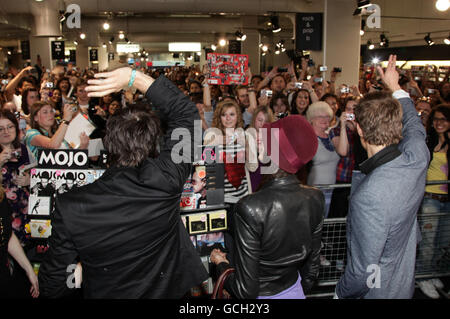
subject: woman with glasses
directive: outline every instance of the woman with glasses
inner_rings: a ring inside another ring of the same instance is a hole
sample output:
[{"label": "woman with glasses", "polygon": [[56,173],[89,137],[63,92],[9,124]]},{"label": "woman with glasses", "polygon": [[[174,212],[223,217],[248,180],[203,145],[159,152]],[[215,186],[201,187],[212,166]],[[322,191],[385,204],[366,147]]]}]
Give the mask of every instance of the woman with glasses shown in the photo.
[{"label": "woman with glasses", "polygon": [[[448,196],[448,184],[439,184],[435,185],[427,185],[425,189],[425,193],[422,205],[420,223],[422,234],[417,260],[417,272],[438,272],[448,266],[448,261],[446,267],[442,257],[445,251],[450,252],[450,238],[448,234],[450,233],[450,202]],[[427,181],[448,180],[448,164],[450,152],[449,148],[450,110],[450,106],[442,104],[433,108],[429,116],[427,127],[427,131],[428,139],[427,143],[430,153],[430,162],[427,173]],[[439,294],[435,289],[444,287],[443,283],[437,278],[426,280],[418,280],[418,285],[424,294],[431,298],[435,299],[439,298]],[[444,214],[440,216],[429,214],[440,214]]]},{"label": "woman with glasses", "polygon": [[13,211],[13,230],[24,247],[30,242],[24,227],[29,221],[27,212],[28,208],[28,204],[30,176],[27,172],[21,172],[19,168],[30,163],[26,146],[20,143],[19,134],[19,125],[16,116],[12,113],[4,109],[0,113],[0,166],[3,179],[2,185],[6,195],[9,204]]},{"label": "woman with glasses", "polygon": [[[310,105],[306,113],[306,117],[312,126],[318,138],[318,149],[312,161],[312,165],[307,180],[307,185],[319,185],[334,184],[336,181],[336,175],[337,165],[341,156],[347,156],[349,146],[346,128],[347,115],[344,111],[340,119],[341,125],[340,136],[334,136],[332,131],[330,131],[331,135],[327,133],[330,126],[330,122],[333,118],[335,114],[327,102],[320,101]],[[324,218],[327,218],[331,201],[333,189],[321,189],[324,194],[325,198]],[[331,264],[322,254],[320,257],[320,264],[323,266],[330,266]]]},{"label": "woman with glasses", "polygon": [[[33,154],[36,160],[38,159],[38,150],[44,148],[48,149],[69,148],[69,145],[63,140],[69,124],[76,112],[72,109],[72,105],[68,104],[65,105],[61,123],[58,125],[55,119],[55,109],[47,102],[37,102],[31,106],[30,121],[30,125],[31,129],[27,131],[25,141],[27,146]],[[85,133],[82,133],[80,137],[81,140],[80,149],[87,149],[89,138]]]}]

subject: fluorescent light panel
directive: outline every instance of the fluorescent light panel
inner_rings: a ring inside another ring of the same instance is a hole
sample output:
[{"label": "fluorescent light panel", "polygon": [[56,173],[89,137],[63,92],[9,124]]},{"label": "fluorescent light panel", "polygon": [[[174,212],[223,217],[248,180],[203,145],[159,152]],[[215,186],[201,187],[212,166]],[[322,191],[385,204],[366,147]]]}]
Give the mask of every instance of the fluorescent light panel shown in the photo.
[{"label": "fluorescent light panel", "polygon": [[169,43],[169,52],[198,52],[202,50],[201,45],[201,43],[197,42],[186,43],[182,42],[171,42],[173,43]]}]

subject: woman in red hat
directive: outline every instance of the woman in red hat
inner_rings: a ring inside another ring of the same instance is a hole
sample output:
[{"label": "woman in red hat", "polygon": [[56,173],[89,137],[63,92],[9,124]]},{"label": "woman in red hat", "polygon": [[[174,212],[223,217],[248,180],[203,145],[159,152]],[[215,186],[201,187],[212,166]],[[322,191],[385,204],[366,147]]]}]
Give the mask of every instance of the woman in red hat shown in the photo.
[{"label": "woman in red hat", "polygon": [[237,203],[233,214],[234,238],[234,249],[230,251],[233,258],[217,249],[210,254],[211,262],[217,265],[217,270],[221,274],[231,267],[236,270],[225,280],[224,288],[235,298],[252,299],[304,299],[306,294],[312,287],[318,275],[323,217],[324,197],[320,190],[310,187],[301,185],[295,174],[298,170],[313,158],[318,144],[315,132],[303,116],[292,115],[275,122],[265,124],[264,128],[268,130],[268,138],[264,140],[264,148],[274,165],[272,173],[266,172],[263,184],[257,192],[243,198]]}]

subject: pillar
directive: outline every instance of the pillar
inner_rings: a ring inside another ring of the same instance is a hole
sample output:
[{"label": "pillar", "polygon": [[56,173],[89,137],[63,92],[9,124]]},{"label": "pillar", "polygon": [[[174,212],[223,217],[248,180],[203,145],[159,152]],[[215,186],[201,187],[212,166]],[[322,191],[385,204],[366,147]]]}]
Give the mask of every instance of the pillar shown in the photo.
[{"label": "pillar", "polygon": [[361,37],[360,35],[361,17],[351,15],[355,9],[355,1],[351,0],[325,0],[324,18],[323,58],[322,63],[328,67],[326,79],[329,80],[330,74],[333,67],[342,67],[342,73],[336,77],[336,88],[341,84],[354,85],[358,85],[359,75],[360,53]]},{"label": "pillar", "polygon": [[242,18],[242,32],[247,35],[246,40],[242,42],[241,50],[242,54],[248,55],[249,59],[250,67],[253,74],[259,74],[261,66],[259,44],[261,40],[260,34],[258,30],[258,18],[259,17],[255,16],[248,17]]}]

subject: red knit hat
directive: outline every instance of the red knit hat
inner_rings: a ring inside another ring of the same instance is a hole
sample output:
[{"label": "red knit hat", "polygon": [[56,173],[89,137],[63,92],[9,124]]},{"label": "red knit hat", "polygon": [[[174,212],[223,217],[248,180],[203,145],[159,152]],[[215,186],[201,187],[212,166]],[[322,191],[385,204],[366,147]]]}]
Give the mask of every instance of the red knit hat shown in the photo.
[{"label": "red knit hat", "polygon": [[[318,146],[318,139],[316,134],[309,122],[302,115],[290,115],[272,123],[266,123],[263,128],[267,128],[267,141],[264,137],[264,145],[268,155],[280,168],[289,173],[295,173],[313,158],[316,153]],[[278,148],[279,158],[272,152]]]}]

